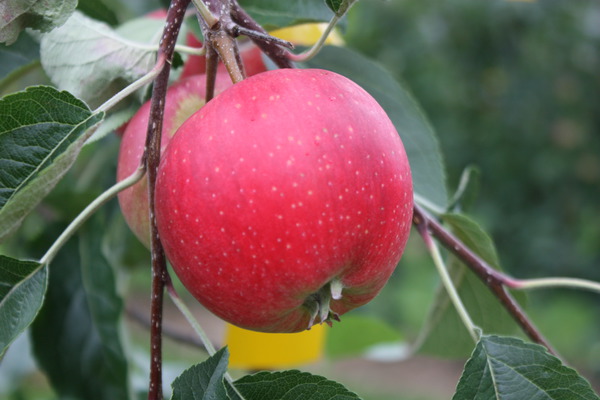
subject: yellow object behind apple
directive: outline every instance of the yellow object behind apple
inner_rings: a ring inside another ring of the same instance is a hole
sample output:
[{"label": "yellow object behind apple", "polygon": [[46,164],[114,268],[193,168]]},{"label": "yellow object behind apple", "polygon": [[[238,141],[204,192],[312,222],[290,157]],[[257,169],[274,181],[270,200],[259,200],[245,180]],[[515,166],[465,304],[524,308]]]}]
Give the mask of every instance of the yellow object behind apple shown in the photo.
[{"label": "yellow object behind apple", "polygon": [[315,325],[309,330],[291,334],[263,333],[246,330],[227,323],[226,332],[226,341],[230,354],[229,367],[252,370],[261,369],[276,369],[287,368],[318,361],[323,355],[326,328],[322,325]]}]

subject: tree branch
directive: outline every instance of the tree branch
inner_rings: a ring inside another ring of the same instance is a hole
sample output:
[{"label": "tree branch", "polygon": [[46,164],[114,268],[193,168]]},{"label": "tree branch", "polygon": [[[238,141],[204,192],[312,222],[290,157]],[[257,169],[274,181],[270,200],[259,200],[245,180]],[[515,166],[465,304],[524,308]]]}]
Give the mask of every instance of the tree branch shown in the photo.
[{"label": "tree branch", "polygon": [[164,289],[167,271],[164,251],[157,231],[155,215],[154,191],[157,172],[160,160],[161,140],[165,100],[171,63],[173,58],[175,44],[184,16],[185,12],[190,0],[173,0],[167,14],[166,22],[157,57],[167,61],[154,82],[146,142],[146,151],[142,159],[145,163],[148,176],[149,217],[151,229],[152,277],[151,304],[151,349],[150,378],[148,400],[162,400],[162,316]]},{"label": "tree branch", "polygon": [[[249,36],[252,41],[280,68],[294,68],[294,64],[288,59],[288,51],[281,47],[276,42],[263,40],[256,36]],[[231,17],[234,22],[243,28],[263,34],[268,35],[265,29],[261,26],[239,5],[237,0],[231,0]]]},{"label": "tree branch", "polygon": [[508,292],[505,287],[511,280],[511,279],[494,269],[471,250],[437,221],[431,217],[419,206],[415,204],[413,216],[413,223],[418,229],[426,228],[440,243],[461,260],[471,269],[494,294],[531,340],[546,347],[552,353],[557,355],[557,353],[530,320],[517,302]]}]

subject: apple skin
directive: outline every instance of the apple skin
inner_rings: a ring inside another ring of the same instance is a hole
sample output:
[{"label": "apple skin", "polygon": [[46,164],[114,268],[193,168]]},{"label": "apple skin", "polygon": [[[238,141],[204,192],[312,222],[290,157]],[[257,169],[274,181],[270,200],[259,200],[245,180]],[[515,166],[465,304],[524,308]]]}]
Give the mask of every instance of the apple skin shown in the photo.
[{"label": "apple skin", "polygon": [[329,305],[333,318],[370,301],[386,283],[401,257],[410,232],[413,204],[412,180],[408,160],[398,133],[381,107],[367,92],[343,76],[324,70],[281,69],[258,74],[231,87],[192,116],[181,126],[166,151],[159,168],[155,193],[157,225],[167,256],[180,280],[196,299],[219,317],[242,328],[266,332],[297,332],[309,328],[313,322],[312,300],[325,293],[332,282],[342,283],[341,299],[332,299]]},{"label": "apple skin", "polygon": [[[251,76],[266,71],[267,69],[262,59],[262,52],[257,46],[250,42],[240,44],[240,53],[244,67],[247,76]],[[206,56],[190,55],[184,65],[181,74],[181,78],[185,78],[197,74],[204,74],[206,71]],[[186,35],[186,45],[193,47],[202,47],[202,42],[191,32]],[[221,73],[225,73],[226,71],[225,65],[219,60],[217,70]]]},{"label": "apple skin", "polygon": [[[161,138],[161,153],[165,148],[177,129],[187,118],[204,105],[206,75],[196,75],[178,82],[169,88],[166,96],[163,123],[163,132]],[[117,170],[117,180],[120,181],[133,174],[140,164],[141,159],[145,145],[150,109],[150,100],[141,107],[127,124],[125,128],[120,146]],[[150,249],[149,207],[146,178],[141,181],[129,188],[119,193],[118,197],[121,210],[129,227],[143,244]],[[227,74],[218,74],[214,93],[220,93],[233,84]]]}]

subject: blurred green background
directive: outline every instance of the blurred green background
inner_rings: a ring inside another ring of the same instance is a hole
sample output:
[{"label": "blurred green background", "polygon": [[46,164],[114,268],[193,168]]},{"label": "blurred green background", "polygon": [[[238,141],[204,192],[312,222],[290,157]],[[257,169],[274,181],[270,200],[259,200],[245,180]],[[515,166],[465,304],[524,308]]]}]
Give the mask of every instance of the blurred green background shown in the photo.
[{"label": "blurred green background", "polygon": [[[600,280],[600,3],[596,0],[479,1],[475,0],[393,0],[389,1],[363,0],[352,9],[344,36],[349,46],[380,62],[411,90],[437,133],[447,167],[448,187],[452,194],[464,169],[474,165],[479,171],[477,198],[468,211],[495,239],[504,269],[520,278],[558,275]],[[98,147],[86,149],[77,165],[38,210],[27,219],[19,234],[3,247],[3,253],[21,257],[39,257],[60,231],[87,203],[113,182],[118,139],[110,136]],[[565,290],[549,290],[530,293],[529,310],[536,323],[563,355],[589,379],[600,383],[600,297],[594,294]],[[358,313],[381,317],[410,341],[417,337],[437,285],[436,273],[418,238],[414,234],[401,266],[379,298]],[[112,202],[108,212],[120,240],[119,262],[130,269],[132,292],[146,296],[149,275],[146,268],[148,254],[125,229],[118,215],[116,202]],[[344,382],[368,399],[401,399],[397,388],[373,387],[351,380]],[[125,19],[159,7],[160,0],[127,2],[131,8],[119,16]],[[18,391],[14,398],[45,398]],[[343,380],[332,365],[326,365],[333,378]],[[409,399],[430,399],[429,395],[416,394]],[[428,364],[423,373],[431,372],[434,364]],[[54,227],[43,230],[50,221]],[[460,371],[461,363],[451,365]]]},{"label": "blurred green background", "polygon": [[600,2],[583,0],[489,1],[455,0],[451,2],[397,0],[388,2],[368,1],[360,2],[353,11],[346,38],[349,45],[381,62],[412,90],[437,132],[446,162],[450,193],[455,189],[462,170],[469,165],[476,165],[482,174],[479,197],[472,210],[497,241],[504,267],[520,277],[558,274],[600,279]]}]

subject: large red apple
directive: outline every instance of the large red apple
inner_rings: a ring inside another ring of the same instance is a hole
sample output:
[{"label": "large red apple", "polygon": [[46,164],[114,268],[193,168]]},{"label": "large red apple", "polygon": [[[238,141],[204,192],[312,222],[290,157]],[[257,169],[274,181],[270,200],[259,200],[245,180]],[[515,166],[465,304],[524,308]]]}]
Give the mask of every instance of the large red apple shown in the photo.
[{"label": "large red apple", "polygon": [[[169,88],[166,95],[163,125],[163,133],[161,139],[161,151],[163,151],[179,126],[190,116],[204,105],[206,79],[205,75],[197,75],[181,81]],[[117,180],[120,181],[133,174],[139,166],[145,145],[150,108],[150,101],[142,106],[128,123],[124,132],[120,147],[117,171]],[[147,181],[144,179],[135,185],[121,192],[118,197],[121,209],[128,225],[142,243],[150,248],[150,236],[147,185]],[[215,92],[219,93],[232,84],[228,74],[217,75]]]},{"label": "large red apple", "polygon": [[384,285],[400,259],[409,234],[413,204],[412,180],[408,161],[400,137],[384,111],[368,93],[347,78],[328,71],[283,69],[263,73],[247,79],[226,90],[196,113],[181,126],[166,151],[159,168],[155,193],[157,225],[166,253],[176,273],[188,290],[205,306],[223,319],[244,328],[267,332],[293,332],[307,329],[314,323],[326,321],[370,301]]}]

